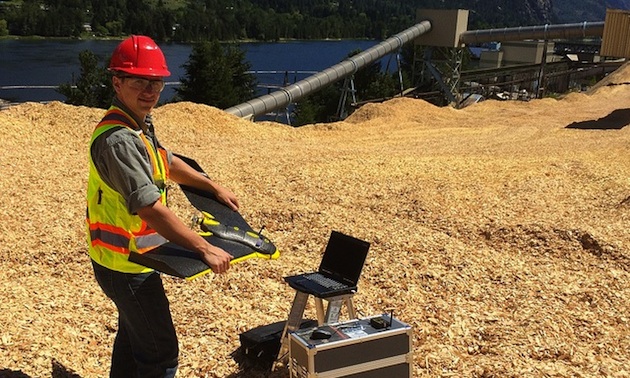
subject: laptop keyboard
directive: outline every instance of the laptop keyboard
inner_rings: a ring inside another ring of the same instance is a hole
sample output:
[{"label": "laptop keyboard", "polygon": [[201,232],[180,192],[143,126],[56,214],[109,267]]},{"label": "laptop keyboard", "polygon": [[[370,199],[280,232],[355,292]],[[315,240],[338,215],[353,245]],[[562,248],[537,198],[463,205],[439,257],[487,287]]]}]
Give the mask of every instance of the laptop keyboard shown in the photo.
[{"label": "laptop keyboard", "polygon": [[329,289],[342,289],[347,286],[334,280],[326,277],[319,273],[315,273],[311,274],[304,275],[306,279],[313,281]]}]

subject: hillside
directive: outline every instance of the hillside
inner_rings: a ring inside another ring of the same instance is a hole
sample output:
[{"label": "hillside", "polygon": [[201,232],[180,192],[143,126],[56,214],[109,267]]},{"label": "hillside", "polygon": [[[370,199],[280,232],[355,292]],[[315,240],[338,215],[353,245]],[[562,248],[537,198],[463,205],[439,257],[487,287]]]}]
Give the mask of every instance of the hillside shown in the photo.
[{"label": "hillside", "polygon": [[[620,377],[629,375],[630,345],[630,163],[630,67],[624,66],[590,94],[571,94],[560,100],[548,99],[520,102],[485,101],[460,110],[436,107],[418,99],[398,99],[362,107],[346,121],[295,128],[273,123],[250,123],[210,107],[189,103],[169,104],[156,110],[154,116],[163,144],[196,159],[215,179],[238,193],[244,215],[256,229],[262,225],[283,253],[278,261],[251,260],[235,265],[227,275],[208,275],[190,282],[164,277],[180,339],[181,361],[179,377],[261,377],[266,375],[242,369],[233,356],[239,345],[238,334],[253,327],[286,319],[294,294],[281,277],[315,268],[330,230],[338,230],[370,241],[372,246],[354,304],[363,317],[394,308],[396,316],[414,327],[414,377]],[[95,284],[86,252],[84,229],[87,141],[103,110],[52,103],[47,105],[28,103],[0,111],[0,137],[3,142],[0,163],[0,377],[105,377],[116,324],[115,309]],[[194,212],[178,189],[173,188],[170,205],[186,222]],[[309,303],[306,316],[315,317],[314,304]],[[289,377],[282,368],[270,377]]]},{"label": "hillside", "polygon": [[609,0],[605,1],[597,0],[553,0],[553,12],[561,23],[571,23],[589,21],[595,22],[598,21],[604,21],[607,8],[628,10],[630,7],[630,0]]}]

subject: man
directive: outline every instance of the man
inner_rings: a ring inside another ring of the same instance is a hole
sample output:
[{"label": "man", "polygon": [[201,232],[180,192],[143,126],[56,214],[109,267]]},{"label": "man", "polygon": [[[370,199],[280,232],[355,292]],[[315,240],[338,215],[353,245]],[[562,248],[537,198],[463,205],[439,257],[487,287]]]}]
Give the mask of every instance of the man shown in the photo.
[{"label": "man", "polygon": [[87,220],[89,252],[97,281],[105,293],[115,304],[119,312],[118,329],[113,348],[110,377],[174,377],[178,363],[178,344],[167,300],[159,274],[146,267],[128,261],[130,251],[145,252],[169,240],[197,253],[216,273],[224,273],[229,269],[232,256],[223,250],[212,245],[184,224],[166,205],[166,181],[168,177],[178,183],[213,192],[218,199],[234,210],[238,210],[238,200],[232,192],[200,174],[161,146],[154,134],[150,113],[157,103],[165,84],[163,79],[170,75],[163,53],[151,38],[144,36],[131,36],[120,43],[113,53],[109,68],[113,75],[112,82],[116,94],[112,105],[94,131],[90,145],[90,167],[87,198]]}]

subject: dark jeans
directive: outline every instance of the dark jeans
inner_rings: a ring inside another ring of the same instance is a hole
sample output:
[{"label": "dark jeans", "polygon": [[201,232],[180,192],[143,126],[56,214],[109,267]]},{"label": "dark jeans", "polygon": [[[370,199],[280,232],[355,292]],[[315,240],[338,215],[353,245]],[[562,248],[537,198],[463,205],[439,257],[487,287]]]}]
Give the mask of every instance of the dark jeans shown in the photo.
[{"label": "dark jeans", "polygon": [[119,312],[118,329],[113,348],[110,374],[111,378],[134,377],[140,378],[159,377],[174,377],[177,369],[178,361],[178,343],[170,312],[169,303],[164,291],[161,278],[158,273],[132,274],[116,272],[92,262],[96,279],[104,292],[115,304]]}]

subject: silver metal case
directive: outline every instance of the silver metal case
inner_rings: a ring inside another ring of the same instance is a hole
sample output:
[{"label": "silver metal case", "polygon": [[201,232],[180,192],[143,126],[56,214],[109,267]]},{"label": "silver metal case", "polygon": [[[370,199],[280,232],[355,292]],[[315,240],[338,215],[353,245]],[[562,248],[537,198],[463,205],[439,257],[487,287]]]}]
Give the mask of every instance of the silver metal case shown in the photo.
[{"label": "silver metal case", "polygon": [[[346,322],[299,330],[289,334],[289,368],[291,377],[302,378],[350,377],[355,378],[412,377],[412,329],[409,325],[387,315],[383,315],[353,320]],[[318,328],[323,329],[332,334],[330,338],[317,340],[311,339],[311,334]],[[374,318],[382,318],[388,326],[378,329],[374,328],[370,321]]]}]

